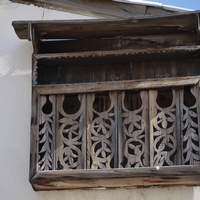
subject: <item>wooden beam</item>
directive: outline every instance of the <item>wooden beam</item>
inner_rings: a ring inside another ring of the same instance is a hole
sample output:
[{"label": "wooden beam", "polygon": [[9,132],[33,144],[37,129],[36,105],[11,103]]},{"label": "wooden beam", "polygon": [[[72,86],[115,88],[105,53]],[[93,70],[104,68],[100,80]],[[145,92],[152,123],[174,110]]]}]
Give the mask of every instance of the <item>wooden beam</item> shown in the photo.
[{"label": "wooden beam", "polygon": [[149,167],[126,169],[118,169],[84,170],[68,170],[37,172],[36,174],[30,181],[33,186],[34,190],[48,190],[69,189],[73,189],[94,188],[98,189],[107,188],[119,188],[140,187],[161,186],[173,186],[177,185],[194,186],[199,185],[200,181],[200,166],[168,166],[166,167]]},{"label": "wooden beam", "polygon": [[148,80],[143,81],[145,80],[128,81],[130,80],[124,81],[113,81],[89,83],[84,83],[76,84],[78,83],[70,84],[60,84],[42,85],[38,85],[34,87],[37,92],[41,95],[60,94],[65,94],[84,93],[105,91],[109,91],[132,90],[149,89],[153,88],[176,87],[186,85],[194,85],[198,83],[200,78],[200,77],[195,77],[197,78],[191,77],[181,77],[177,78],[158,79]]},{"label": "wooden beam", "polygon": [[199,57],[200,47],[199,45],[193,45],[189,46],[177,46],[166,48],[148,48],[148,47],[141,49],[132,49],[110,50],[95,51],[77,52],[64,53],[42,54],[33,54],[38,62],[38,66],[41,65],[57,66],[60,65],[68,65],[72,66],[79,65],[83,63],[86,65],[93,65],[97,63],[100,64],[118,63],[122,63],[142,61],[150,61],[155,60],[172,59],[177,58],[175,59],[197,58]]},{"label": "wooden beam", "polygon": [[193,45],[189,46],[177,46],[166,48],[160,48],[154,49],[156,48],[140,49],[131,49],[113,50],[95,51],[79,52],[63,53],[43,54],[34,54],[35,58],[39,60],[40,59],[50,59],[50,60],[59,58],[78,58],[97,57],[116,56],[128,55],[147,54],[159,53],[163,53],[163,54],[172,52],[175,53],[181,52],[181,53],[185,52],[189,52],[200,51],[200,45]]},{"label": "wooden beam", "polygon": [[87,20],[65,21],[14,21],[13,26],[17,34],[20,39],[28,39],[28,24],[31,23],[36,33],[40,39],[60,39],[91,38],[106,37],[138,35],[166,34],[177,33],[192,32],[196,32],[196,23],[195,12],[185,12],[187,13],[169,15],[165,16],[149,17],[139,17],[131,18],[124,20]]},{"label": "wooden beam", "polygon": [[52,41],[44,40],[40,41],[39,46],[39,50],[38,54],[61,53],[79,52],[98,51],[114,50],[133,49],[139,50],[140,49],[162,49],[171,47],[182,46],[188,46],[196,44],[199,44],[198,38],[196,37],[196,33],[190,33],[186,32],[186,33],[177,34],[179,33],[174,34],[150,35],[144,36],[140,35],[136,36],[120,36],[109,38],[91,38],[83,39],[61,40],[56,40]]}]

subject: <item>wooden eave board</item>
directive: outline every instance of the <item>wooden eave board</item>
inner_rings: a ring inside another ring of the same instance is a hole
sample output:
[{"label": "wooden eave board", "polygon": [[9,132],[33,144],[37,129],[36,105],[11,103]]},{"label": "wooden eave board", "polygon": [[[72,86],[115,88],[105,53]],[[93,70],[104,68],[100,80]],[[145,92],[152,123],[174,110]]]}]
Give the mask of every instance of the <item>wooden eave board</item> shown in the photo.
[{"label": "wooden eave board", "polygon": [[14,21],[12,24],[17,34],[20,39],[31,39],[31,31],[34,30],[34,34],[40,39],[75,39],[107,37],[125,36],[134,35],[147,35],[166,34],[170,33],[193,32],[197,32],[197,27],[198,19],[199,12],[187,12],[187,13],[168,15],[169,16],[150,17],[138,18],[134,18],[123,20],[87,20],[65,21]]}]

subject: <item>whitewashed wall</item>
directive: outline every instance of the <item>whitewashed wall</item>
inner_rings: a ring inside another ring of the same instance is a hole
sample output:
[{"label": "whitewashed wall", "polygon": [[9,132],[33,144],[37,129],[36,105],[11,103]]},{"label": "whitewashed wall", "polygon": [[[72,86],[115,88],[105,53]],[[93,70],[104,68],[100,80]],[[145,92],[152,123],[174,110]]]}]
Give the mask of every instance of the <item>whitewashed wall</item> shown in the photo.
[{"label": "whitewashed wall", "polygon": [[32,46],[31,42],[19,40],[14,32],[14,30],[11,25],[12,21],[17,20],[68,19],[74,19],[87,18],[89,17],[39,8],[32,5],[29,6],[12,3],[7,0],[0,0],[0,200],[59,200],[63,199],[72,200],[130,200],[196,200],[200,199],[200,191],[198,188],[188,187],[155,188],[141,189],[127,189],[105,190],[78,190],[58,191],[34,192],[28,180],[29,168],[29,150],[31,107],[31,62]]}]

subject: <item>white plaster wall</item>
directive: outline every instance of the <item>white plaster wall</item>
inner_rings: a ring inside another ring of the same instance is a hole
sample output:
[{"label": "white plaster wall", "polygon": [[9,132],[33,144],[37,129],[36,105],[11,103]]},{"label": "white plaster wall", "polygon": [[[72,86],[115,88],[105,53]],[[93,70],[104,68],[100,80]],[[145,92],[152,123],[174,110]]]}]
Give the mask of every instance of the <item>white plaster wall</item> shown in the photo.
[{"label": "white plaster wall", "polygon": [[29,144],[31,109],[31,64],[32,44],[27,41],[23,41],[18,39],[11,25],[12,21],[17,20],[31,20],[54,19],[73,19],[88,18],[83,16],[39,8],[32,5],[30,6],[12,3],[7,0],[0,0],[0,200],[59,200],[63,199],[72,200],[130,200],[186,200],[196,200],[200,199],[200,188],[186,187],[157,188],[139,189],[127,189],[105,190],[76,190],[60,191],[34,192],[28,180],[29,168]]}]

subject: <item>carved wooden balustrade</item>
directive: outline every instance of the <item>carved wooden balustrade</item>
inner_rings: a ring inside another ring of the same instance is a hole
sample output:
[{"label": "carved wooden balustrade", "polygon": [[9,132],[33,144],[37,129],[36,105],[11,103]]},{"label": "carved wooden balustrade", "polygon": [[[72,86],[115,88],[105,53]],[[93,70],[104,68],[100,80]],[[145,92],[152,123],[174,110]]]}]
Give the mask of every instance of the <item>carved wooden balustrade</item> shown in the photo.
[{"label": "carved wooden balustrade", "polygon": [[50,95],[40,96],[39,101],[39,112],[38,159],[38,168],[40,171],[47,170],[89,169],[120,168],[127,168],[157,166],[192,165],[199,163],[200,159],[199,130],[199,117],[198,119],[199,103],[198,84],[190,86],[161,89],[118,91],[103,92],[59,95]]}]

